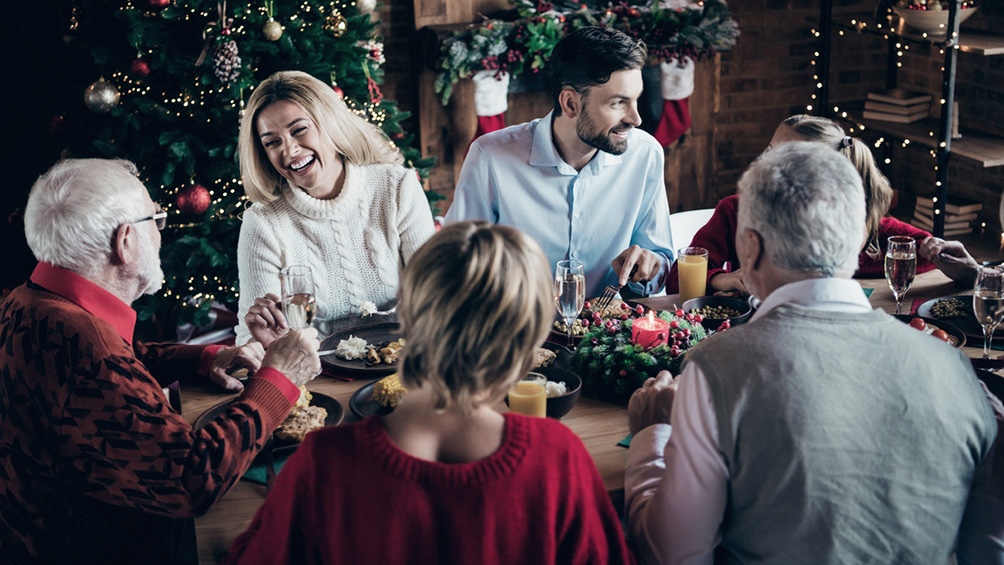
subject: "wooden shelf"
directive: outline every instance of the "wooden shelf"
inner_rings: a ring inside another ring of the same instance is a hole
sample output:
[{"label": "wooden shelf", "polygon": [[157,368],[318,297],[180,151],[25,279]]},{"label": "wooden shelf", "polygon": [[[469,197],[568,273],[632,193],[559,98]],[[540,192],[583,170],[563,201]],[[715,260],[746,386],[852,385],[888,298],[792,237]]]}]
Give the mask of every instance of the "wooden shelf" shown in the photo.
[{"label": "wooden shelf", "polygon": [[[1004,166],[1004,138],[993,137],[979,132],[960,128],[961,137],[951,141],[951,154],[971,159],[985,168]],[[849,110],[846,118],[866,128],[884,132],[896,137],[918,143],[931,148],[936,148],[938,143],[939,124],[937,118],[929,118],[909,124],[863,119],[859,110]]]},{"label": "wooden shelf", "polygon": [[[921,34],[909,32],[905,24],[895,18],[889,18],[891,22],[880,26],[875,22],[875,14],[857,12],[849,14],[833,14],[833,24],[836,28],[853,32],[881,36],[892,36],[918,43],[928,43],[942,45],[946,43],[945,39],[940,37],[925,37]],[[1004,55],[1004,36],[978,30],[968,30],[964,28],[960,32],[959,50],[963,52],[985,56],[991,56]]]}]

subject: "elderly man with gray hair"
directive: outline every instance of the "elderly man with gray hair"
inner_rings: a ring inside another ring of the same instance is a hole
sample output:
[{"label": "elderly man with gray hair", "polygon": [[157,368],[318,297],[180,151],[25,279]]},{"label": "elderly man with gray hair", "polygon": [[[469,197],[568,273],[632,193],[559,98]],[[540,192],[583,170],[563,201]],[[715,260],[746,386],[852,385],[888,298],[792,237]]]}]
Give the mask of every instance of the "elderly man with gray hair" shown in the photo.
[{"label": "elderly man with gray hair", "polygon": [[847,159],[821,143],[793,142],[765,152],[741,178],[736,243],[752,294],[764,301],[751,321],[700,343],[688,353],[681,375],[674,382],[668,372],[646,382],[629,403],[629,423],[633,434],[626,471],[626,508],[630,532],[643,561],[657,563],[947,563],[953,551],[976,469],[986,457],[997,429],[993,413],[968,361],[959,351],[871,308],[858,283],[851,280],[865,235],[865,203],[860,177]]},{"label": "elderly man with gray hair", "polygon": [[[39,263],[28,282],[13,291],[0,308],[0,563],[196,563],[194,516],[204,513],[238,480],[300,396],[299,388],[320,372],[315,329],[292,332],[271,345],[265,354],[258,345],[235,347],[132,343],[136,313],[129,305],[142,294],[155,292],[161,287],[160,234],[167,216],[150,198],[130,162],[94,159],[61,161],[37,180],[31,191],[25,212],[26,238]],[[242,391],[235,403],[203,428],[195,431],[169,403],[161,387],[180,379],[207,379],[230,391]],[[226,373],[238,364],[256,371],[244,386]]]}]

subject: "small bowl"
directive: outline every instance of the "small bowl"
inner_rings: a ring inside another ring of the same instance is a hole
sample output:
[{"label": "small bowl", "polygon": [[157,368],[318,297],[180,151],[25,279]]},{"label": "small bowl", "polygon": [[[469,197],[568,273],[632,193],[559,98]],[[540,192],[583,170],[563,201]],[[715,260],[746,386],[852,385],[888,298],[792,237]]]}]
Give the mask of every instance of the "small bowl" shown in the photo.
[{"label": "small bowl", "polygon": [[[949,9],[937,10],[915,10],[894,8],[895,12],[908,26],[932,36],[947,36]],[[958,9],[958,17],[960,25],[963,23],[977,11],[978,7],[970,7],[965,9]]]},{"label": "small bowl", "polygon": [[[546,413],[547,417],[559,420],[573,408],[581,394],[582,380],[578,375],[570,371],[552,367],[536,368],[530,372],[542,375],[552,382],[565,382],[567,393],[557,397],[548,397],[546,403]],[[508,396],[503,400],[508,407]]]},{"label": "small bowl", "polygon": [[[742,324],[748,321],[752,314],[753,310],[750,304],[747,300],[725,296],[704,296],[689,300],[684,303],[682,308],[685,313],[700,309],[706,306],[719,307],[726,307],[742,313],[738,316],[728,318],[731,326]],[[704,318],[701,322],[705,329],[713,331],[718,329],[725,320],[725,318]]]}]

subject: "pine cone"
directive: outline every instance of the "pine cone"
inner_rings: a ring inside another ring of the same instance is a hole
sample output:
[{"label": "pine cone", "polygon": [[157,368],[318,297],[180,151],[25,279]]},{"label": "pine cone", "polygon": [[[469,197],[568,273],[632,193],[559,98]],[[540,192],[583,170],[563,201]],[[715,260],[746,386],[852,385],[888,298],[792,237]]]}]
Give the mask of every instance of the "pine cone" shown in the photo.
[{"label": "pine cone", "polygon": [[213,50],[214,75],[224,84],[236,81],[241,72],[241,60],[239,55],[237,43],[233,40],[228,40],[217,44]]}]

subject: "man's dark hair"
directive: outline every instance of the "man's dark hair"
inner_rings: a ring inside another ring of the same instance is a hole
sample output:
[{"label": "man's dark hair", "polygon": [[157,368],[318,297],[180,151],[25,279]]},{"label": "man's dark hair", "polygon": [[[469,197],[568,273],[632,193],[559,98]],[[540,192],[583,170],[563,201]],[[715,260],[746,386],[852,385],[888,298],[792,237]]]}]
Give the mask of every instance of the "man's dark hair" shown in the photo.
[{"label": "man's dark hair", "polygon": [[606,83],[614,72],[622,70],[641,69],[647,57],[647,50],[644,42],[632,38],[619,30],[603,27],[582,27],[569,34],[558,43],[553,50],[548,65],[551,70],[551,85],[555,116],[561,115],[559,96],[562,90],[569,87],[585,95],[590,87]]}]

